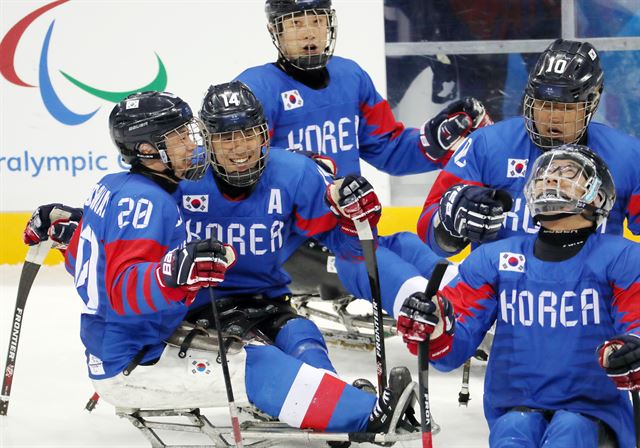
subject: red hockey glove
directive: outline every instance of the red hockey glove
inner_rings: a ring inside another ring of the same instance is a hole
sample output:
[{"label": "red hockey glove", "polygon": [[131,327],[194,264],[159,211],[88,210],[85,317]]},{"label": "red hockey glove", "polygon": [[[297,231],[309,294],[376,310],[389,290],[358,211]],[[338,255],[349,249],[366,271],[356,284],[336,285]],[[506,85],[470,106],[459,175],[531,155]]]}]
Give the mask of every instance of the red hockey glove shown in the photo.
[{"label": "red hockey glove", "polygon": [[236,255],[232,246],[213,239],[193,241],[188,243],[182,248],[174,249],[166,254],[156,271],[163,286],[171,288],[178,288],[184,291],[187,306],[193,301],[197,292],[203,287],[213,287],[224,280],[225,272],[236,262]]},{"label": "red hockey glove", "polygon": [[446,355],[451,349],[455,327],[455,319],[453,307],[449,300],[439,294],[434,297],[429,298],[422,292],[417,292],[406,298],[401,308],[397,321],[397,330],[402,336],[411,354],[417,355],[419,343],[430,339],[429,354],[431,360],[436,360]]},{"label": "red hockey glove", "polygon": [[635,334],[625,334],[616,336],[602,344],[597,349],[597,353],[600,366],[605,370],[607,374],[615,383],[618,389],[635,391],[640,390],[640,337]]},{"label": "red hockey glove", "polygon": [[23,232],[23,240],[25,244],[32,246],[40,243],[50,238],[53,242],[52,247],[62,250],[66,249],[74,232],[78,226],[83,214],[83,210],[79,208],[73,208],[57,203],[53,203],[38,207],[29,220]]},{"label": "red hockey glove", "polygon": [[311,151],[297,151],[297,152],[310,158],[328,174],[332,176],[336,176],[337,172],[337,166],[334,160],[327,156],[319,155]]},{"label": "red hockey glove", "polygon": [[333,213],[339,217],[339,223],[341,230],[351,235],[356,235],[357,233],[353,220],[368,220],[372,230],[377,224],[381,215],[381,204],[372,186],[364,177],[360,176],[349,175],[347,177],[338,179],[332,184],[328,186],[325,198]]},{"label": "red hockey glove", "polygon": [[466,98],[452,102],[436,116],[424,123],[420,129],[420,142],[423,150],[430,159],[437,160],[456,150],[469,133],[479,128],[493,124],[482,103],[476,99],[471,97]]}]

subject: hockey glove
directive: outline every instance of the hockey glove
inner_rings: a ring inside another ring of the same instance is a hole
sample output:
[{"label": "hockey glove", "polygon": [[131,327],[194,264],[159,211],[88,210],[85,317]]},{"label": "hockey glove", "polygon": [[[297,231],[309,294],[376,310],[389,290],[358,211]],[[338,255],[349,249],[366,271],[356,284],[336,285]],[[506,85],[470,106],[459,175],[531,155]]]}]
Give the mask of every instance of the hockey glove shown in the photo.
[{"label": "hockey glove", "polygon": [[412,354],[417,355],[419,343],[430,339],[429,354],[431,360],[436,360],[446,355],[451,349],[455,327],[455,319],[453,307],[447,298],[438,294],[433,297],[428,297],[422,292],[416,292],[405,300],[400,310],[397,321],[397,330],[402,336],[405,343]]},{"label": "hockey glove", "polygon": [[73,208],[57,203],[53,203],[38,207],[29,220],[23,232],[23,239],[24,243],[31,246],[36,245],[50,238],[53,242],[52,247],[62,250],[67,248],[73,234],[78,226],[83,214],[83,210],[79,208]]},{"label": "hockey glove", "polygon": [[183,247],[172,250],[165,255],[157,271],[158,277],[165,287],[181,289],[185,294],[186,299],[185,303],[189,305],[194,299],[200,288],[215,286],[224,280],[225,272],[236,262],[236,255],[232,246],[213,239],[193,241]]},{"label": "hockey glove", "polygon": [[498,189],[492,189],[484,187],[459,184],[451,187],[446,191],[440,200],[438,212],[438,217],[445,230],[455,237],[466,238],[474,242],[484,242],[495,239],[502,225],[505,212],[511,211],[512,201],[511,195],[507,191]]},{"label": "hockey glove", "polygon": [[597,353],[600,366],[605,370],[607,374],[614,382],[618,389],[635,391],[640,390],[640,337],[635,334],[625,334],[616,336],[602,344],[597,349]]},{"label": "hockey glove", "polygon": [[297,151],[301,154],[311,159],[328,174],[332,176],[336,176],[337,172],[337,166],[335,162],[331,157],[319,155],[311,151]]},{"label": "hockey glove", "polygon": [[433,160],[439,160],[448,153],[456,150],[469,133],[480,128],[494,123],[481,102],[469,96],[463,99],[455,101],[450,104],[432,119],[424,123],[420,129],[420,142],[423,150],[428,157]]},{"label": "hockey glove", "polygon": [[372,186],[364,177],[360,176],[349,175],[347,177],[338,179],[332,184],[328,186],[325,198],[332,211],[339,219],[339,224],[342,231],[351,235],[356,235],[357,233],[353,220],[368,220],[372,230],[377,224],[381,215],[381,204]]}]

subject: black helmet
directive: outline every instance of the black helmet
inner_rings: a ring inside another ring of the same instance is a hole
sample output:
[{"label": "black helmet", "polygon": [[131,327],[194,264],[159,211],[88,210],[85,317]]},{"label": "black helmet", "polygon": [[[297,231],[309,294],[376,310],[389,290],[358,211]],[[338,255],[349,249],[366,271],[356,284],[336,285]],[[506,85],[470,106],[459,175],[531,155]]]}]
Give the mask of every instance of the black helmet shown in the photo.
[{"label": "black helmet", "polygon": [[[334,51],[337,33],[337,21],[335,12],[332,8],[331,0],[266,0],[265,10],[273,43],[278,50],[280,56],[296,67],[303,70],[310,70],[324,67],[332,56]],[[326,31],[326,36],[318,54],[308,55],[288,55],[284,48],[282,40],[285,29],[283,22],[295,16],[318,17],[325,17],[327,26]]]},{"label": "black helmet", "polygon": [[585,145],[567,144],[543,153],[534,163],[525,187],[525,196],[533,217],[539,221],[554,220],[575,214],[580,214],[587,219],[593,221],[598,226],[607,218],[616,198],[615,185],[609,169],[601,157]]},{"label": "black helmet", "polygon": [[[603,87],[604,76],[600,63],[599,55],[590,43],[557,39],[542,53],[533,69],[530,73],[525,91],[524,114],[528,133],[533,142],[544,150],[567,143],[575,143],[579,141],[597,108]],[[566,110],[577,111],[575,130],[570,141],[564,141],[566,136],[547,132],[537,128],[544,127],[544,123],[537,123],[534,119],[534,110],[543,108],[542,101],[546,111],[562,112]],[[567,103],[573,103],[570,107]]]},{"label": "black helmet", "polygon": [[[178,97],[168,92],[147,91],[129,95],[114,107],[109,117],[109,125],[111,137],[119,151],[124,162],[131,164],[139,163],[141,159],[160,159],[178,178],[195,179],[201,178],[206,170],[209,158],[207,152],[204,126],[194,117],[188,104]],[[166,137],[184,126],[185,137],[189,137],[195,146],[193,153],[188,156],[187,167],[183,173],[176,173],[173,168],[171,157],[167,154]],[[145,143],[150,144],[159,152],[147,154],[139,152],[140,146]]]},{"label": "black helmet", "polygon": [[[233,81],[229,83],[210,86],[206,94],[199,114],[209,133],[212,149],[213,169],[216,175],[232,186],[241,187],[249,187],[257,182],[266,165],[266,160],[269,150],[269,137],[267,123],[263,113],[262,105],[248,87],[240,81]],[[241,161],[237,163],[232,162],[232,156],[240,156]],[[233,171],[229,168],[238,168]]]}]

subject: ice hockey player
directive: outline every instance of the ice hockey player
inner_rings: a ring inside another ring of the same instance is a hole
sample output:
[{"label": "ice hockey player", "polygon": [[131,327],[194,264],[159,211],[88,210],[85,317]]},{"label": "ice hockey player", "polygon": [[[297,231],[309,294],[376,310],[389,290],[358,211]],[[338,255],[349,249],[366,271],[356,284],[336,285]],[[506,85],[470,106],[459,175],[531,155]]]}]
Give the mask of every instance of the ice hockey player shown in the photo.
[{"label": "ice hockey player", "polygon": [[[247,332],[257,333],[266,346],[247,345],[246,376],[245,380],[247,397],[261,410],[293,426],[331,432],[383,432],[388,429],[391,413],[396,408],[398,398],[408,383],[404,382],[387,391],[373,414],[376,397],[338,379],[329,358],[324,338],[315,323],[298,315],[289,302],[288,276],[282,268],[282,250],[291,235],[317,238],[349,262],[359,262],[361,255],[360,243],[355,236],[353,218],[366,219],[375,227],[381,208],[372,186],[361,176],[348,176],[333,183],[324,171],[309,158],[270,145],[268,129],[261,105],[249,89],[239,81],[209,87],[199,114],[209,131],[212,150],[212,166],[201,181],[180,184],[178,194],[190,241],[217,239],[233,246],[238,254],[237,262],[214,291],[216,301],[230,328],[235,328],[241,337]],[[207,318],[211,309],[208,294],[201,291],[188,316],[190,320]]]},{"label": "ice hockey player", "polygon": [[631,404],[627,394],[615,389],[639,389],[640,380],[635,373],[640,357],[638,331],[640,320],[636,299],[640,284],[640,245],[616,235],[598,233],[595,228],[603,223],[614,206],[616,195],[613,179],[602,158],[585,146],[570,144],[546,151],[529,167],[530,175],[524,188],[527,204],[533,217],[542,226],[536,235],[518,235],[478,247],[459,267],[459,275],[443,289],[437,298],[428,298],[421,292],[413,294],[402,309],[398,325],[406,341],[413,345],[426,336],[420,325],[404,325],[404,314],[424,323],[448,322],[446,311],[453,305],[456,314],[455,333],[433,365],[440,370],[449,371],[463,364],[474,352],[489,328],[496,322],[496,330],[485,379],[484,412],[490,427],[490,447],[595,447],[607,437],[616,439],[619,447],[635,447]]},{"label": "ice hockey player", "polygon": [[523,117],[516,117],[476,131],[459,147],[444,170],[440,173],[425,202],[423,211],[418,223],[418,235],[435,251],[444,257],[460,252],[470,241],[475,246],[480,243],[519,234],[534,233],[538,230],[526,206],[522,188],[531,165],[544,152],[563,144],[576,143],[587,145],[605,160],[615,179],[618,200],[600,228],[601,232],[622,235],[625,216],[633,234],[640,234],[640,170],[628,161],[640,158],[640,141],[592,120],[597,108],[603,89],[604,77],[598,53],[590,43],[558,39],[543,52],[529,75],[524,97]]},{"label": "ice hockey player", "polygon": [[[236,78],[248,85],[263,105],[274,145],[296,151],[311,151],[317,157],[328,159],[338,177],[360,172],[360,158],[387,173],[394,175],[408,175],[441,169],[453,150],[471,130],[492,123],[481,103],[471,98],[454,102],[419,129],[408,128],[396,121],[389,105],[376,90],[368,74],[354,61],[333,55],[337,31],[336,13],[330,0],[267,0],[265,6],[269,32],[278,51],[278,61],[245,70]],[[413,233],[404,232],[379,238],[377,257],[382,270],[388,273],[383,278],[383,308],[391,315],[401,302],[393,291],[421,289],[438,259]],[[340,279],[348,291],[358,297],[371,299],[366,271],[338,259],[336,266]],[[287,245],[287,256],[297,250],[305,239],[297,238]],[[403,273],[397,278],[393,273]]]},{"label": "ice hockey player", "polygon": [[55,229],[76,227],[81,216],[81,226],[75,231],[65,254],[67,270],[74,275],[76,289],[85,303],[81,318],[81,338],[86,349],[88,372],[96,390],[105,401],[118,405],[139,399],[142,383],[153,384],[153,392],[141,402],[160,407],[170,400],[192,400],[209,395],[210,383],[194,380],[185,363],[170,355],[170,349],[164,342],[182,321],[197,291],[202,287],[214,286],[223,280],[226,269],[234,263],[235,255],[232,247],[211,239],[184,244],[186,235],[183,219],[172,195],[182,179],[194,180],[204,176],[210,157],[206,141],[206,130],[183,99],[166,92],[144,92],[131,95],[115,106],[109,117],[109,126],[112,139],[124,161],[132,165],[129,171],[106,175],[96,184],[81,210],[75,210],[68,221],[48,222],[47,216],[58,209],[73,210],[56,204],[40,207],[27,225],[24,239],[34,245],[54,232],[56,240],[69,244],[70,230],[56,233]]}]

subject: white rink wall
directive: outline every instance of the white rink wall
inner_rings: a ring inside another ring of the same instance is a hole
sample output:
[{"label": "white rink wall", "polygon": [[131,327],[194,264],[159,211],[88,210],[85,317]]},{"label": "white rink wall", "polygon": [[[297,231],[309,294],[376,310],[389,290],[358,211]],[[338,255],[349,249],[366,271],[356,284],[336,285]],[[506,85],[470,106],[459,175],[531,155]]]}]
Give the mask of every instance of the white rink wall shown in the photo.
[{"label": "white rink wall", "polygon": [[[122,169],[118,162],[118,154],[109,137],[107,120],[114,103],[93,95],[71,83],[62,72],[96,89],[112,92],[122,92],[139,89],[154,80],[159,70],[156,54],[163,64],[167,75],[166,89],[182,97],[196,110],[208,85],[229,81],[247,67],[272,62],[277,54],[267,31],[263,0],[162,1],[140,0],[136,1],[60,0],[55,2],[3,0],[0,4],[0,35],[4,42],[0,75],[0,212],[31,211],[41,203],[62,202],[77,206],[81,205],[93,184],[106,173]],[[336,54],[354,59],[369,72],[380,93],[384,96],[386,87],[384,47],[383,0],[334,0],[339,26]],[[387,176],[365,167],[364,173],[375,185],[384,204],[389,204],[389,182]],[[96,114],[80,124],[68,125],[61,108],[69,109],[69,115]],[[25,17],[47,5],[52,7],[31,21]],[[63,106],[54,106],[54,97],[58,98]],[[49,79],[52,91],[46,90]]]}]

